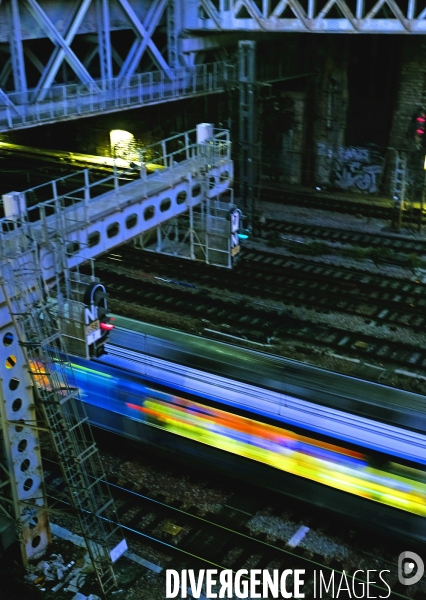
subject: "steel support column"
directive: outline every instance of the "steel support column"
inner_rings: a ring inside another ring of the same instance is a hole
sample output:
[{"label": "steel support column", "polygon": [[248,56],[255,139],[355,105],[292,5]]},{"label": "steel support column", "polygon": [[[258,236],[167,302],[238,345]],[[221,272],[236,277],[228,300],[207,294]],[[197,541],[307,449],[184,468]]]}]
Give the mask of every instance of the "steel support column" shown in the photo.
[{"label": "steel support column", "polygon": [[179,7],[178,1],[172,0],[168,0],[167,11],[167,31],[168,53],[168,60],[170,67],[175,68],[181,66],[178,54],[178,35],[179,35],[177,19],[177,11]]},{"label": "steel support column", "polygon": [[[14,324],[10,319],[6,305],[4,294],[1,290],[0,324],[0,423],[3,447],[0,452],[0,514],[9,518],[15,525],[24,565],[30,560],[45,552],[51,540],[48,517],[48,510],[42,475],[42,467],[33,392],[33,387],[26,360],[19,340],[19,336]],[[3,278],[11,277],[8,265],[3,265]]]},{"label": "steel support column", "polygon": [[21,30],[20,16],[19,11],[18,0],[10,0],[9,9],[11,23],[11,27],[9,30],[10,48],[15,90],[22,94],[21,102],[26,101],[27,85],[23,48]]},{"label": "steel support column", "polygon": [[239,166],[240,194],[243,206],[247,213],[250,222],[252,221],[254,208],[254,188],[256,181],[258,155],[256,148],[257,137],[255,84],[256,78],[256,41],[240,41],[238,45],[238,78],[239,100]]},{"label": "steel support column", "polygon": [[112,56],[110,32],[109,0],[97,0],[97,8],[98,36],[99,59],[100,63],[100,72],[103,83],[109,81],[113,78],[112,63]]}]

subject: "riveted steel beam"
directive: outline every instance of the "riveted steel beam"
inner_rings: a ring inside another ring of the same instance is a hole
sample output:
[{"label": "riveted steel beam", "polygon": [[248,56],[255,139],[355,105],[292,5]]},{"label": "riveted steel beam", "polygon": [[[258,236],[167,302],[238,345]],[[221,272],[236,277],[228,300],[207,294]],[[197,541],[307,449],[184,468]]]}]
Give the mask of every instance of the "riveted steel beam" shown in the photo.
[{"label": "riveted steel beam", "polygon": [[219,0],[219,7],[210,0],[200,0],[199,6],[201,9],[196,14],[192,7],[185,11],[182,29],[193,32],[199,30],[204,33],[213,31],[288,32],[347,33],[395,33],[426,34],[426,9],[422,9],[416,0],[378,0],[372,5],[366,6],[365,0],[356,0],[355,4],[341,0],[328,0],[325,4],[310,0],[303,2],[299,0],[280,0],[274,5],[268,0],[226,0]]},{"label": "riveted steel beam", "polygon": [[13,109],[19,116],[19,112],[16,106],[11,100],[5,92],[0,88],[0,100],[4,105],[5,106],[11,109]]},{"label": "riveted steel beam", "polygon": [[167,42],[168,60],[170,67],[175,68],[182,65],[180,65],[178,53],[178,44],[179,26],[177,22],[177,17],[178,13],[177,8],[178,4],[173,0],[168,0],[167,9]]},{"label": "riveted steel beam", "polygon": [[256,42],[251,40],[243,40],[238,42],[238,78],[239,100],[239,152],[240,158],[239,162],[240,170],[239,176],[240,182],[240,195],[250,223],[252,223],[254,207],[254,188],[257,177],[258,148],[257,129],[256,92]]},{"label": "riveted steel beam", "polygon": [[214,22],[216,26],[219,30],[222,28],[221,23],[221,21],[219,13],[214,5],[211,1],[212,0],[201,0],[201,5],[203,8],[205,12]]},{"label": "riveted steel beam", "polygon": [[[8,315],[3,288],[0,293],[0,424],[3,434],[3,456],[1,466],[0,481],[2,485],[0,497],[0,511],[15,524],[24,564],[46,551],[47,547],[51,540],[48,518],[48,510],[42,475],[42,467],[37,428],[33,427],[37,424],[33,395],[33,386],[16,328]],[[9,265],[2,264],[3,282],[5,277],[10,276]]]},{"label": "riveted steel beam", "polygon": [[34,100],[38,101],[43,100],[46,96],[64,59],[65,59],[80,79],[82,83],[93,86],[94,89],[98,89],[93,79],[71,48],[71,44],[79,28],[90,5],[92,0],[83,0],[74,19],[71,24],[65,37],[63,37],[36,0],[26,0],[29,11],[37,22],[57,48],[53,52],[36,88],[34,96]]},{"label": "riveted steel beam", "polygon": [[11,56],[15,89],[18,92],[25,94],[27,91],[27,86],[23,48],[21,32],[20,16],[18,2],[17,0],[10,0],[9,9],[11,24],[12,25],[9,31]]},{"label": "riveted steel beam", "polygon": [[153,41],[151,37],[164,11],[167,4],[167,0],[156,0],[151,4],[145,20],[145,24],[141,22],[130,4],[127,0],[118,0],[121,5],[126,12],[139,39],[133,44],[123,65],[119,76],[119,80],[127,80],[132,76],[136,69],[145,50],[148,49],[154,62],[159,69],[164,71],[171,80],[173,78],[170,67]]},{"label": "riveted steel beam", "polygon": [[112,63],[112,52],[110,34],[109,0],[97,0],[98,41],[100,66],[101,77],[103,81],[109,81],[113,78]]}]

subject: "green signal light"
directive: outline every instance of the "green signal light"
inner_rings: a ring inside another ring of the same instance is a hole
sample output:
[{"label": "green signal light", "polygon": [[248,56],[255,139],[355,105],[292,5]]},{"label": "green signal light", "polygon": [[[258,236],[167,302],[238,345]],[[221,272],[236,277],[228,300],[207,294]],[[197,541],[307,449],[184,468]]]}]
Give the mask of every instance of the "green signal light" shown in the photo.
[{"label": "green signal light", "polygon": [[250,233],[248,229],[243,229],[239,231],[238,234],[239,239],[244,240],[248,239]]}]

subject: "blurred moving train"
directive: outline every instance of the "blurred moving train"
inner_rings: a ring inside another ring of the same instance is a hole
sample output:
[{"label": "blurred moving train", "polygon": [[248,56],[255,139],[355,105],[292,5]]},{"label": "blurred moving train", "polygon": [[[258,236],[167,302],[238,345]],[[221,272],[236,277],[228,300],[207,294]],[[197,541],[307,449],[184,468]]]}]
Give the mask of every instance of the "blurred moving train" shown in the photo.
[{"label": "blurred moving train", "polygon": [[[95,361],[73,358],[74,382],[81,390],[91,422],[95,425],[137,440],[185,460],[243,478],[254,483],[324,506],[370,527],[419,542],[426,542],[426,437],[416,426],[401,427],[404,406],[397,404],[407,397],[408,412],[413,420],[416,411],[421,415],[423,397],[312,368],[315,376],[307,378],[311,367],[210,341],[163,330],[162,335],[175,337],[170,341],[138,331],[146,325],[117,317],[115,329],[106,355]],[[391,402],[384,420],[367,418],[369,401],[376,410],[390,398]],[[178,354],[181,362],[188,362],[188,355],[192,355],[195,362],[208,360],[210,372],[178,364]],[[297,383],[303,394],[297,394],[271,389],[278,384],[294,389]],[[331,399],[327,404],[327,385],[332,386],[333,377],[338,378]],[[234,371],[234,379],[215,374],[222,366],[224,371]],[[152,355],[158,353],[173,354],[174,363]],[[244,382],[243,377],[258,380],[258,385]],[[204,347],[203,352],[194,352],[197,344]],[[293,374],[301,369],[298,383]],[[344,380],[350,391],[343,394]],[[152,356],[144,355],[148,344]],[[291,366],[293,378],[286,376]],[[353,411],[346,412],[348,401]],[[356,394],[369,390],[364,397]],[[211,361],[206,356],[210,354],[216,358]],[[324,378],[323,386],[319,385],[322,374]],[[319,386],[317,399],[314,386]]]},{"label": "blurred moving train", "polygon": [[129,348],[141,353],[232,379],[241,382],[258,386],[270,390],[290,395],[349,413],[367,417],[379,422],[392,424],[426,434],[426,397],[420,394],[412,393],[329,371],[288,359],[172,330],[114,315],[115,328],[111,334],[111,343],[107,348],[109,355],[115,356]]}]

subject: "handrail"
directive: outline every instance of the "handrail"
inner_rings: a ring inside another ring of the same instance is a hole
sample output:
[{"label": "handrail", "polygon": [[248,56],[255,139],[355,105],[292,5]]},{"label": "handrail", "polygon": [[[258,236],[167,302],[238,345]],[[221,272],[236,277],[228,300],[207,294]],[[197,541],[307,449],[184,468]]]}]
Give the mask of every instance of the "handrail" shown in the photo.
[{"label": "handrail", "polygon": [[[197,163],[197,168],[219,164],[224,160],[230,160],[231,144],[229,131],[221,129],[214,129],[212,138],[201,144],[194,140],[196,129],[175,135],[146,147],[138,149],[140,160],[138,177],[133,169],[120,169],[115,166],[112,175],[90,182],[91,169],[85,169],[36,186],[21,192],[10,192],[20,198],[15,198],[17,214],[0,219],[0,255],[6,256],[20,248],[28,247],[32,243],[46,243],[53,230],[64,235],[75,226],[75,222],[88,223],[88,207],[103,196],[115,197],[115,209],[119,211],[123,202],[120,197],[120,191],[129,186],[142,182],[141,194],[150,182],[157,182],[161,185],[171,183],[175,170],[183,162],[199,158],[201,162]],[[143,155],[158,147],[164,152],[159,160],[163,162],[162,169],[149,174],[144,167]],[[71,185],[60,194],[58,190],[58,183],[64,184],[75,181],[75,188]],[[28,200],[32,201],[36,195],[44,197],[42,201],[29,205]],[[133,181],[123,180],[130,173],[135,174]],[[112,183],[111,188],[105,191],[105,184]],[[195,168],[188,165],[188,169]],[[41,223],[41,228],[36,226]]]},{"label": "handrail", "polygon": [[6,131],[12,128],[30,127],[37,124],[67,120],[74,117],[85,116],[159,103],[171,100],[225,91],[229,83],[235,81],[235,67],[224,62],[218,62],[188,67],[182,67],[172,70],[173,76],[171,80],[164,71],[137,74],[130,79],[124,88],[118,79],[104,80],[97,80],[92,84],[68,84],[51,86],[46,93],[43,101],[34,100],[34,90],[0,94],[0,131]]}]

